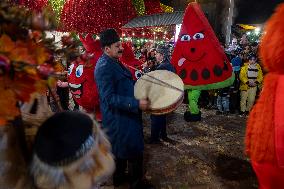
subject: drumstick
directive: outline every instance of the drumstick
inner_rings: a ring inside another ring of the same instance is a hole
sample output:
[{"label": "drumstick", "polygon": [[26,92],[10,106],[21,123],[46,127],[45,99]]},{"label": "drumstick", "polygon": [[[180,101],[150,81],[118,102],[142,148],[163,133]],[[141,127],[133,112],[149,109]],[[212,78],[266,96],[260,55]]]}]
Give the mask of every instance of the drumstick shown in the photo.
[{"label": "drumstick", "polygon": [[[145,81],[147,81],[151,83],[156,84],[161,86],[166,87],[179,91],[183,93],[184,91],[181,90],[165,82],[163,83],[154,82],[153,80],[149,80],[144,78],[139,78]],[[158,79],[156,79],[159,81],[162,81]],[[145,74],[148,76],[150,75]]]},{"label": "drumstick", "polygon": [[[184,91],[170,84],[159,79],[149,75],[148,74],[141,71],[136,68],[129,65],[127,65],[123,63],[122,64],[136,71],[139,71],[142,75],[146,75],[151,78],[160,82],[165,85],[167,85],[163,87],[167,87],[166,86],[176,90],[180,92],[184,93]],[[164,86],[159,83],[149,80],[143,78],[143,80],[154,83],[155,84],[157,84],[162,86]]]}]

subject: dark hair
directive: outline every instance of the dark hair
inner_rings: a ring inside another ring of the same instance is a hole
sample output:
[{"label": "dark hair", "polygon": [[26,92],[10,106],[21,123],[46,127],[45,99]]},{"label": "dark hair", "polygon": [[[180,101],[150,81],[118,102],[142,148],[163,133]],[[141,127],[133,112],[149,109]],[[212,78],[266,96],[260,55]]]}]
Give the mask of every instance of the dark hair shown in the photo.
[{"label": "dark hair", "polygon": [[251,54],[248,56],[248,60],[250,60],[254,58],[255,59],[257,59],[257,56],[253,54]]},{"label": "dark hair", "polygon": [[156,58],[154,57],[149,57],[148,56],[147,61],[155,62],[156,60]]},{"label": "dark hair", "polygon": [[116,31],[117,30],[110,28],[112,29],[107,29],[100,33],[100,43],[102,48],[103,48],[119,41],[120,41],[120,38]]}]

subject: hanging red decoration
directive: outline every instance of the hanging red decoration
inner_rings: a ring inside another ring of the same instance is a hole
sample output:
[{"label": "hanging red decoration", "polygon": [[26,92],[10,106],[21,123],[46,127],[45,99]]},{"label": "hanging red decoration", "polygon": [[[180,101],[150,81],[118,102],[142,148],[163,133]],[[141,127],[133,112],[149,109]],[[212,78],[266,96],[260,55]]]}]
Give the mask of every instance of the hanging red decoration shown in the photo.
[{"label": "hanging red decoration", "polygon": [[142,75],[140,71],[138,71],[142,69],[142,62],[135,58],[134,51],[133,53],[132,47],[132,43],[128,42],[126,42],[122,44],[122,45],[124,49],[122,56],[120,59],[121,61],[130,71],[134,80],[135,80],[139,79]]},{"label": "hanging red decoration", "polygon": [[36,11],[41,11],[44,7],[48,5],[48,0],[19,0],[19,4],[29,8]]},{"label": "hanging red decoration", "polygon": [[160,5],[160,1],[158,0],[144,0],[145,8],[146,15],[156,14],[159,13],[163,13],[163,11]]},{"label": "hanging red decoration", "polygon": [[133,18],[137,16],[136,12],[131,0],[70,0],[65,3],[61,16],[62,29],[66,31],[76,31],[80,33],[93,33],[97,34],[104,30],[104,29],[111,28],[119,29]]}]

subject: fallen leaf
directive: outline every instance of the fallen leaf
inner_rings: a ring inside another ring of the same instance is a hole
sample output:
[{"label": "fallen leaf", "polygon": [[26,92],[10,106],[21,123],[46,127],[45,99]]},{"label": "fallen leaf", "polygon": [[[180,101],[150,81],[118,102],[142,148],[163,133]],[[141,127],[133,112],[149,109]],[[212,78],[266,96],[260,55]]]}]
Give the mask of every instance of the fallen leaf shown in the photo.
[{"label": "fallen leaf", "polygon": [[35,83],[35,88],[38,93],[45,94],[47,90],[47,81],[45,80],[40,80]]},{"label": "fallen leaf", "polygon": [[3,81],[0,84],[0,91],[1,89],[0,98],[0,124],[4,124],[6,121],[7,120],[11,120],[13,119],[20,114],[19,109],[18,109],[16,104],[17,102],[15,95],[15,94],[11,89],[7,89]]},{"label": "fallen leaf", "polygon": [[0,37],[0,52],[10,52],[15,48],[15,44],[11,39],[10,37],[4,34]]},{"label": "fallen leaf", "polygon": [[36,62],[36,61],[30,53],[29,55],[29,50],[27,48],[18,46],[12,50],[9,54],[8,57],[9,57],[11,61],[22,62],[28,63],[31,64],[35,64]]}]

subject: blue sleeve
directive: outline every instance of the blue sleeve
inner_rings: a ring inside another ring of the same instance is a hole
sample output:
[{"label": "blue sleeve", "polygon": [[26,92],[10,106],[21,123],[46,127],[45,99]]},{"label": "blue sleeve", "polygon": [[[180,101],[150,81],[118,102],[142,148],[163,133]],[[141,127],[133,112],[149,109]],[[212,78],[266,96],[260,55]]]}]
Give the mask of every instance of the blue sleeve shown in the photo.
[{"label": "blue sleeve", "polygon": [[113,78],[112,75],[113,71],[106,67],[101,67],[101,70],[100,68],[95,70],[95,77],[101,101],[106,103],[110,108],[119,109],[136,113],[139,111],[139,101],[133,97],[122,96],[115,93],[114,86]]}]

